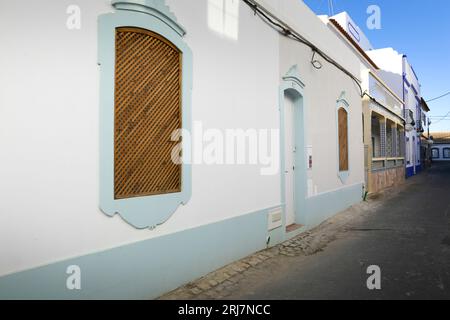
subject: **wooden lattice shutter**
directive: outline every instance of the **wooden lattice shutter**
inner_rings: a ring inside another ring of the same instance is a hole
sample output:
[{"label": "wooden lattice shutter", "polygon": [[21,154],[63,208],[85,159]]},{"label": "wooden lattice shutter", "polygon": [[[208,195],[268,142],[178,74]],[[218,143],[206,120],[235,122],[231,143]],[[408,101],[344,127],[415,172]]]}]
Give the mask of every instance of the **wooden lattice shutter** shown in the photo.
[{"label": "wooden lattice shutter", "polygon": [[340,108],[338,112],[339,137],[339,171],[349,171],[348,146],[348,116],[347,112],[344,108]]},{"label": "wooden lattice shutter", "polygon": [[114,147],[115,151],[114,176],[114,183],[115,199],[120,199],[153,195],[180,192],[181,188],[182,167],[172,161],[172,151],[178,142],[171,141],[172,132],[182,128],[181,104],[182,54],[173,44],[161,36],[147,30],[136,28],[116,28],[115,106],[115,128]]}]

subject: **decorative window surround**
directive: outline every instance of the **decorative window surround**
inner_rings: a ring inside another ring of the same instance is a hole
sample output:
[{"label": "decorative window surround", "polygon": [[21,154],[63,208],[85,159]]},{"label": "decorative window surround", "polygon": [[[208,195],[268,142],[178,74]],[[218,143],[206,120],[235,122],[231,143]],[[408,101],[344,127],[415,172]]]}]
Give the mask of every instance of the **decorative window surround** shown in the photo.
[{"label": "decorative window surround", "polygon": [[[145,29],[162,36],[179,49],[182,54],[182,66],[183,70],[182,87],[182,129],[189,132],[191,128],[191,100],[193,65],[191,50],[182,39],[186,33],[166,4],[164,0],[112,0],[116,12],[100,15],[98,22],[98,62],[100,66],[100,202],[100,208],[106,215],[111,216],[118,214],[128,223],[138,229],[153,228],[167,221],[180,205],[184,205],[191,199],[191,167],[185,160],[182,166],[182,183],[181,192],[118,200],[114,200],[114,119],[115,59],[115,41],[116,29],[120,27],[133,27]],[[183,140],[183,150],[189,150],[190,146]],[[191,152],[183,152],[184,156]]]},{"label": "decorative window surround", "polygon": [[438,148],[432,148],[432,158],[435,159],[439,159],[440,157],[440,149]]},{"label": "decorative window surround", "polygon": [[[336,102],[336,131],[337,137],[336,135],[337,155],[337,168],[338,176],[342,183],[345,184],[349,176],[350,172],[350,156],[349,132],[351,132],[349,125],[350,124],[349,119],[350,114],[349,109],[350,106],[346,99],[346,93],[344,90],[339,97]],[[339,131],[339,111],[342,107],[347,113],[347,141],[348,151],[347,149],[348,155],[348,170],[344,171],[340,171],[340,154]]]},{"label": "decorative window surround", "polygon": [[450,159],[450,148],[443,148],[443,158],[446,159]]}]

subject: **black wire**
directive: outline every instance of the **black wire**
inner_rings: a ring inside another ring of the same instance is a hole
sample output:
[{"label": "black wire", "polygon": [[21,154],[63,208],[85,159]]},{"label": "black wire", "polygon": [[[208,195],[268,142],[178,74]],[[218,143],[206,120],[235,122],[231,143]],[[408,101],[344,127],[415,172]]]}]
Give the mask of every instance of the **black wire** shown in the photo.
[{"label": "black wire", "polygon": [[450,92],[448,92],[440,96],[426,101],[427,103],[440,99],[449,95],[450,95]]},{"label": "black wire", "polygon": [[319,60],[315,59],[315,54],[316,56],[317,51],[313,50],[313,54],[311,59],[311,63],[313,66],[315,68],[319,70],[320,70],[323,66]]},{"label": "black wire", "polygon": [[323,66],[318,67],[318,63],[320,63],[320,61],[314,59],[316,54],[320,56],[326,61],[334,66],[342,72],[348,76],[355,82],[359,89],[361,98],[365,95],[359,81],[356,77],[323,51],[319,49],[312,43],[300,35],[298,35],[289,27],[283,26],[280,22],[285,23],[279,19],[276,21],[270,17],[261,10],[258,5],[248,0],[243,0],[259,17],[267,23],[278,32],[283,35],[289,38],[299,42],[309,47],[313,51],[313,55],[311,63],[316,69],[321,69]]}]

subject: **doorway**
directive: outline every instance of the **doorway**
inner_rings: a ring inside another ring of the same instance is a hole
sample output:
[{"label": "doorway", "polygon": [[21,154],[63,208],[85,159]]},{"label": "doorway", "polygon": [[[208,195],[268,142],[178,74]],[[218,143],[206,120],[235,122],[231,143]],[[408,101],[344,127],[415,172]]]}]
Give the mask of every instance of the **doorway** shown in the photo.
[{"label": "doorway", "polygon": [[283,159],[282,186],[284,191],[282,197],[285,204],[285,224],[287,232],[293,231],[305,224],[304,217],[304,210],[303,205],[305,201],[306,179],[306,160],[304,140],[303,103],[303,98],[299,91],[289,88],[283,91],[282,101],[283,105],[282,109],[283,143],[282,141],[283,151],[282,155]]},{"label": "doorway", "polygon": [[297,149],[295,133],[295,129],[296,125],[294,120],[295,110],[295,98],[293,94],[288,91],[285,91],[284,98],[285,124],[285,197],[285,205],[286,207],[285,212],[286,226],[294,225],[296,221],[295,191],[296,187],[295,180],[295,166],[296,168],[295,156]]}]

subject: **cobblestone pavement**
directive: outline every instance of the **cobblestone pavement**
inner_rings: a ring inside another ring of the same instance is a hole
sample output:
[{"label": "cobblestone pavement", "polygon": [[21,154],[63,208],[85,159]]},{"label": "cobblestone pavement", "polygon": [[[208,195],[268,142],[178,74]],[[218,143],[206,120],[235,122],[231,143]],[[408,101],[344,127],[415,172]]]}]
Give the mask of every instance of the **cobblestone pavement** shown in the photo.
[{"label": "cobblestone pavement", "polygon": [[313,255],[324,250],[328,244],[335,240],[338,234],[344,232],[353,224],[376,211],[385,201],[394,197],[414,182],[408,181],[404,185],[396,187],[395,190],[389,190],[374,197],[365,202],[360,203],[326,221],[318,227],[274,247],[257,253],[229,265],[175,290],[159,298],[165,300],[225,299],[236,294],[244,280],[248,282],[257,282],[265,277],[280,273],[284,268],[289,267],[293,257],[305,257]]}]

